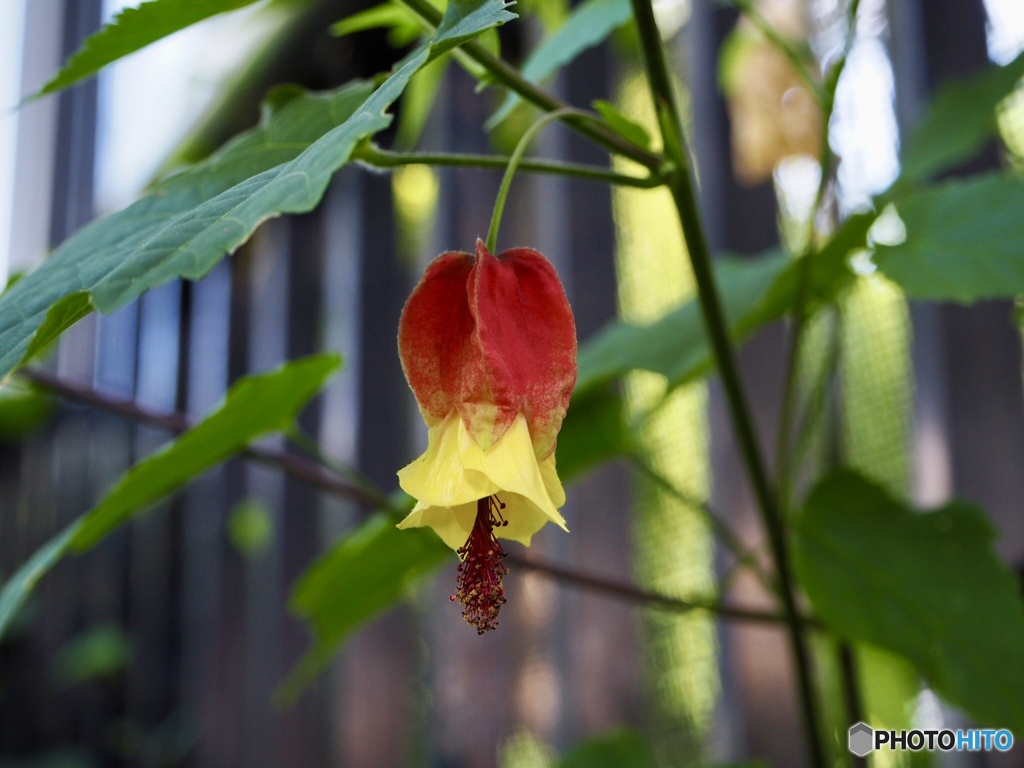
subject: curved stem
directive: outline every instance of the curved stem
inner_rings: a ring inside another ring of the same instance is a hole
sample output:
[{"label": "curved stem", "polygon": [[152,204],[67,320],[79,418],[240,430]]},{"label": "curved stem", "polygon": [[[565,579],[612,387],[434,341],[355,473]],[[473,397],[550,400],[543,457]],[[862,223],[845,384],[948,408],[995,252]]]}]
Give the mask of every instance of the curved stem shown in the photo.
[{"label": "curved stem", "polygon": [[486,246],[491,253],[495,253],[497,236],[503,212],[514,176],[527,149],[534,136],[544,127],[553,121],[563,118],[566,114],[573,113],[587,117],[586,113],[570,108],[562,108],[549,113],[538,119],[522,136],[509,160],[496,197],[486,241]]},{"label": "curved stem", "polygon": [[[389,168],[410,165],[421,165],[486,169],[505,169],[510,161],[509,156],[430,152],[397,152],[383,149],[371,143],[365,143],[354,152],[355,159],[377,168]],[[604,168],[589,165],[550,160],[524,159],[518,164],[521,171],[565,176],[636,188],[653,188],[662,184],[661,178],[653,174],[646,177],[639,177]]]},{"label": "curved stem", "polygon": [[[571,107],[564,102],[525,78],[518,70],[483,47],[479,42],[471,40],[459,48],[484,68],[495,82],[515,92],[525,100],[548,112]],[[568,113],[562,116],[563,121],[581,135],[610,151],[633,160],[651,170],[657,170],[663,165],[664,158],[631,143],[610,129],[600,120],[580,119],[580,113]],[[436,28],[442,19],[442,13],[427,0],[398,0],[427,24]]]},{"label": "curved stem", "polygon": [[631,0],[640,40],[644,63],[667,156],[675,167],[668,183],[677,207],[698,290],[701,309],[723,383],[733,425],[771,547],[777,573],[790,644],[794,658],[811,762],[815,768],[825,768],[827,760],[819,722],[819,712],[809,649],[796,604],[795,590],[782,520],[756,434],[739,372],[698,209],[694,183],[672,82],[650,0]]}]

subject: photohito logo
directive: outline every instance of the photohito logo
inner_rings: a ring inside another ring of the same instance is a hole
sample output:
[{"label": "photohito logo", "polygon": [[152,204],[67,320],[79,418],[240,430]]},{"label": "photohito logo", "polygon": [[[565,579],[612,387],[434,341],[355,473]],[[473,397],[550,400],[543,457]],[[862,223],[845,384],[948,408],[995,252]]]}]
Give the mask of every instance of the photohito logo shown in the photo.
[{"label": "photohito logo", "polygon": [[877,749],[903,750],[918,751],[922,750],[959,751],[1008,751],[1013,745],[1013,734],[1008,730],[979,729],[939,730],[875,730],[862,721],[850,727],[848,734],[848,750],[860,758]]}]

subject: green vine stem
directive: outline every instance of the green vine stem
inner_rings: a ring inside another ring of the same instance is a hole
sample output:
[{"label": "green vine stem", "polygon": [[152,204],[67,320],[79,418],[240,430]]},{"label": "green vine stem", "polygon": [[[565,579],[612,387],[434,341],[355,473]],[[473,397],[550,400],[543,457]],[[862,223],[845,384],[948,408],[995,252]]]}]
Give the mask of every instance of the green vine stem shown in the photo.
[{"label": "green vine stem", "polygon": [[856,23],[860,0],[850,0],[850,31],[841,56],[829,73],[824,91],[824,99],[822,103],[821,154],[820,159],[821,177],[807,226],[806,241],[802,253],[796,294],[792,310],[793,324],[784,377],[782,404],[780,412],[776,458],[776,480],[779,491],[780,506],[784,512],[789,508],[792,467],[792,430],[797,414],[797,382],[803,337],[808,320],[808,307],[813,279],[814,264],[818,249],[815,240],[817,216],[824,202],[831,179],[833,156],[829,140],[829,126],[834,106],[835,94],[855,39]]},{"label": "green vine stem", "polygon": [[[488,51],[482,44],[474,40],[463,44],[460,49],[486,70],[496,84],[509,88],[526,100],[547,112],[564,109],[572,109],[569,105],[525,78],[517,69]],[[584,113],[574,110],[564,114],[561,119],[578,133],[604,148],[638,163],[652,171],[657,171],[665,160],[660,156],[631,143],[605,125],[603,121],[591,119]],[[442,13],[427,0],[397,0],[427,24],[436,28],[442,20]]]},{"label": "green vine stem", "polygon": [[[425,165],[441,167],[457,167],[487,169],[506,169],[511,158],[507,156],[451,153],[397,152],[383,149],[367,141],[355,150],[354,159],[376,168],[390,168],[411,165]],[[654,173],[644,178],[590,165],[548,160],[524,159],[518,164],[521,171],[578,178],[622,186],[647,189],[661,185],[664,181]]]},{"label": "green vine stem", "polygon": [[541,117],[526,130],[508,161],[507,167],[497,194],[486,240],[487,249],[495,254],[497,237],[503,212],[514,176],[531,141],[541,129],[553,121],[561,119],[570,113],[587,117],[587,113],[571,108],[560,108]]},{"label": "green vine stem", "polygon": [[752,421],[714,274],[710,255],[698,209],[693,178],[672,82],[650,0],[631,0],[640,40],[644,64],[667,156],[675,168],[668,178],[668,185],[676,204],[696,283],[702,312],[726,394],[731,417],[746,468],[754,489],[776,567],[790,644],[796,666],[801,705],[812,766],[826,768],[827,761],[819,720],[818,696],[813,679],[810,653],[797,608],[794,585],[780,513]]}]

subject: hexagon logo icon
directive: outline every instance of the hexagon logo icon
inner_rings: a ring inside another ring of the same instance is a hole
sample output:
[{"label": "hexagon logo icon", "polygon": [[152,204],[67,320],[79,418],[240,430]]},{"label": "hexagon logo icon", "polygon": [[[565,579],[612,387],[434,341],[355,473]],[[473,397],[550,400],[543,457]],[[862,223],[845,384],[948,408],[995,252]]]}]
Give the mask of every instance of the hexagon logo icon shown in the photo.
[{"label": "hexagon logo icon", "polygon": [[873,729],[863,722],[860,722],[850,727],[848,733],[848,748],[851,753],[859,757],[863,757],[873,751]]}]

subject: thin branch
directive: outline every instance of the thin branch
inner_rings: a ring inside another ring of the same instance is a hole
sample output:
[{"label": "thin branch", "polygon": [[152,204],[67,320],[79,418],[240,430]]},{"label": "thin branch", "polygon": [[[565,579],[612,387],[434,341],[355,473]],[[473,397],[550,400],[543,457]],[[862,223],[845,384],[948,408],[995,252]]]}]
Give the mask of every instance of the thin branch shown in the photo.
[{"label": "thin branch", "polygon": [[[423,165],[504,170],[507,166],[510,158],[502,155],[490,155],[414,152],[397,152],[382,149],[372,144],[365,144],[354,152],[355,159],[377,168],[387,168],[411,165]],[[520,171],[579,178],[623,186],[648,189],[660,186],[663,182],[657,175],[639,177],[596,166],[558,161],[537,159],[527,159],[520,162],[519,167]]]},{"label": "thin branch", "polygon": [[[524,556],[510,553],[506,559],[509,564],[549,576],[555,580],[620,599],[675,611],[685,612],[696,610],[712,612],[724,618],[758,623],[785,624],[787,620],[785,616],[772,612],[729,605],[712,599],[690,598],[677,598],[577,570],[555,565],[532,556]],[[801,621],[809,625],[815,625],[814,620],[801,616]]]},{"label": "thin branch", "polygon": [[[509,562],[545,575],[555,580],[625,600],[676,610],[700,609],[714,612],[724,618],[765,623],[780,623],[783,618],[767,612],[709,601],[683,600],[623,583],[552,564],[537,558],[509,554]],[[143,407],[132,401],[107,395],[85,386],[66,381],[50,373],[36,369],[21,369],[20,374],[67,400],[80,403],[176,434],[186,431],[193,423],[186,415],[178,412],[160,412]],[[243,453],[249,458],[278,467],[288,475],[322,491],[354,500],[372,508],[387,510],[396,514],[402,513],[388,497],[379,490],[350,482],[338,477],[335,471],[303,458],[272,449],[251,447]],[[815,625],[814,619],[804,618],[806,624]]]},{"label": "thin branch", "polygon": [[[190,429],[192,422],[188,416],[179,412],[160,412],[143,407],[132,401],[107,395],[86,386],[64,380],[48,372],[37,369],[23,369],[18,373],[65,399],[117,414],[134,421],[178,434]],[[259,446],[250,446],[243,452],[246,456],[260,462],[278,467],[287,475],[327,491],[350,498],[374,508],[388,505],[388,498],[377,491],[364,488],[343,479],[320,465],[282,451]]]}]

